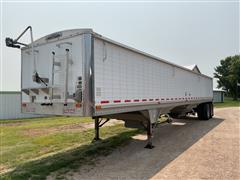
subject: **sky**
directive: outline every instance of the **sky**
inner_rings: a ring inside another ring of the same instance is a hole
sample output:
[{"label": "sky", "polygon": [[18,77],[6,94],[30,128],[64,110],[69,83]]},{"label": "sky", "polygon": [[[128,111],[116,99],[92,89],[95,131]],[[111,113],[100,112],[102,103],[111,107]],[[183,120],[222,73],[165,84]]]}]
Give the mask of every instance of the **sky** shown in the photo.
[{"label": "sky", "polygon": [[[1,48],[0,71],[0,91],[20,91],[20,85],[21,57],[19,49],[9,48],[5,47],[5,37],[10,37],[15,38],[30,24],[33,28],[34,40],[54,32],[68,29],[81,28],[91,28],[96,32],[114,40],[182,66],[186,65],[197,64],[201,72],[209,76],[213,77],[214,69],[225,57],[239,54],[239,2],[235,1],[215,2],[206,1],[202,2],[191,1],[179,2],[125,2],[124,3],[108,2],[81,3],[77,2],[54,2],[50,3],[44,2],[39,3],[21,2],[1,2]],[[26,42],[29,42],[29,34],[22,39]],[[216,87],[216,80],[214,80],[214,87]]]}]

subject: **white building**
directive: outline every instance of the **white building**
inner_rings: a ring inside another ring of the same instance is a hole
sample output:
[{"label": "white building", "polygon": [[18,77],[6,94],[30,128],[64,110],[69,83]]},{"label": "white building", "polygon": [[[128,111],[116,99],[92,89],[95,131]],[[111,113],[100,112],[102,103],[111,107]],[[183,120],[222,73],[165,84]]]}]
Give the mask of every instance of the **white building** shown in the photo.
[{"label": "white building", "polygon": [[224,102],[224,95],[225,91],[220,89],[214,89],[213,92],[213,102]]},{"label": "white building", "polygon": [[194,65],[190,65],[184,66],[184,67],[193,71],[201,74],[201,72],[196,64],[192,64]]},{"label": "white building", "polygon": [[20,92],[6,91],[0,91],[0,119],[10,119],[25,118],[36,117],[40,117],[40,115],[25,114],[21,113],[21,94]]}]

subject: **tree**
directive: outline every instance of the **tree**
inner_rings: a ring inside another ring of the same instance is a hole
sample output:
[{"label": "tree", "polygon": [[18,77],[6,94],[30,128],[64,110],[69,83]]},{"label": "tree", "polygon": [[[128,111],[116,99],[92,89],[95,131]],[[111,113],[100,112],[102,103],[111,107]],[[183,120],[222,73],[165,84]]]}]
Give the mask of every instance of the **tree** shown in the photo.
[{"label": "tree", "polygon": [[218,88],[222,88],[228,92],[233,98],[235,100],[237,100],[237,96],[239,96],[240,94],[240,89],[237,85],[237,83],[240,83],[240,56],[238,55],[234,55],[236,56],[230,56],[220,61],[220,65],[215,68],[215,70],[214,77],[217,78]]}]

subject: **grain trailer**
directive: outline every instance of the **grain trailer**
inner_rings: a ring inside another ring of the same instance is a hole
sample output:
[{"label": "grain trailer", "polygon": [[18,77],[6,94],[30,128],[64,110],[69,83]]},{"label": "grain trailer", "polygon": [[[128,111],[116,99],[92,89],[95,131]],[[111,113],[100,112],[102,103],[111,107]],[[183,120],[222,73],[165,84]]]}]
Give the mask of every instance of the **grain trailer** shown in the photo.
[{"label": "grain trailer", "polygon": [[[30,26],[16,39],[6,38],[6,45],[15,48],[21,48],[21,71],[22,113],[60,115],[88,117],[95,119],[95,139],[99,140],[99,127],[107,121],[113,118],[125,121],[125,127],[146,127],[148,138],[147,148],[152,148],[152,125],[156,123],[161,114],[169,114],[173,116],[185,115],[190,112],[197,112],[199,119],[209,120],[213,115],[213,105],[212,78],[200,73],[172,63],[117,42],[96,33],[90,29],[81,29],[67,30],[54,33],[33,41],[32,30]],[[30,45],[19,42],[20,37],[30,29],[31,41]],[[107,119],[104,122],[100,120]]]}]

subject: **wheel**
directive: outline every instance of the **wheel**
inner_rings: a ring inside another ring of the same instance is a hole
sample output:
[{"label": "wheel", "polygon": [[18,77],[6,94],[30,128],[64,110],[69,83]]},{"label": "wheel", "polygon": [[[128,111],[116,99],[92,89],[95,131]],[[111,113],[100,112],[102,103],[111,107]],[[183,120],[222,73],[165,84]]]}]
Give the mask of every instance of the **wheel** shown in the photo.
[{"label": "wheel", "polygon": [[203,104],[203,108],[202,112],[203,114],[202,115],[202,119],[205,120],[209,120],[211,115],[210,108],[209,104],[207,103],[205,104]]},{"label": "wheel", "polygon": [[199,104],[201,105],[198,105],[197,110],[198,119],[200,120],[203,119],[203,104]]},{"label": "wheel", "polygon": [[213,103],[209,103],[210,107],[210,113],[211,111],[210,116],[211,119],[214,115],[214,112]]},{"label": "wheel", "polygon": [[203,120],[209,120],[211,117],[212,111],[211,113],[212,109],[211,111],[211,105],[208,103],[203,103],[205,104],[200,104],[197,109],[198,117],[198,119]]},{"label": "wheel", "polygon": [[204,104],[203,111],[203,120],[209,120],[211,115],[210,109],[210,105],[208,104]]}]

